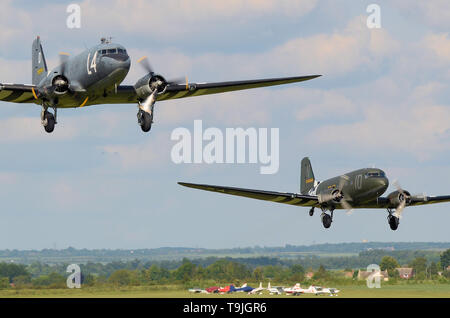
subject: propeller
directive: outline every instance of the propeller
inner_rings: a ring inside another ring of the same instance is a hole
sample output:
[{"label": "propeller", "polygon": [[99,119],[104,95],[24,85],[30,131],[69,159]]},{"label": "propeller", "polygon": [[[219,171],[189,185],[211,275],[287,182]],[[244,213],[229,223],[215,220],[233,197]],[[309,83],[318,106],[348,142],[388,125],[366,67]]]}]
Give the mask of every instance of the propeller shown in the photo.
[{"label": "propeller", "polygon": [[319,201],[320,203],[324,202],[328,202],[334,200],[338,202],[342,205],[343,208],[347,210],[347,215],[349,215],[353,212],[353,208],[348,201],[352,200],[350,196],[349,195],[345,195],[342,191],[345,185],[348,181],[349,180],[348,176],[344,175],[343,174],[340,178],[338,186],[335,190],[328,194],[319,194]]},{"label": "propeller", "polygon": [[[145,111],[153,117],[153,108],[157,98],[157,94],[163,92],[168,85],[173,85],[182,84],[184,81],[184,79],[180,78],[168,81],[161,76],[156,74],[149,61],[147,57],[148,56],[144,56],[137,60],[137,61],[141,66],[150,76],[150,80],[149,84],[152,91],[152,93],[145,99],[143,103],[139,105],[140,109]],[[188,81],[186,76],[186,87],[188,87]]]},{"label": "propeller", "polygon": [[150,74],[153,74],[154,72],[147,57],[148,56],[144,56],[137,60],[137,61],[146,72]]},{"label": "propeller", "polygon": [[68,61],[69,57],[70,54],[65,52],[60,52],[59,55],[60,65],[61,71],[61,75],[64,76],[65,74],[66,62]]},{"label": "propeller", "polygon": [[397,180],[394,180],[393,183],[398,192],[402,195],[402,200],[400,200],[400,203],[395,210],[396,211],[392,214],[396,217],[401,218],[401,215],[406,205],[407,197],[409,197],[409,196],[402,188]]},{"label": "propeller", "polygon": [[60,66],[60,70],[59,74],[55,76],[50,84],[45,86],[39,87],[35,90],[34,87],[32,90],[34,98],[37,99],[44,97],[47,95],[51,95],[55,93],[62,93],[70,91],[69,88],[69,83],[65,73],[67,62],[69,58],[69,53],[64,52],[60,52],[59,55]]},{"label": "propeller", "polygon": [[[163,84],[168,85],[176,85],[186,83],[186,86],[188,86],[188,81],[187,77],[182,78],[182,77],[177,78],[170,80],[167,81],[161,77],[160,76],[160,79],[157,83],[158,86]],[[141,66],[147,73],[152,75],[155,74],[154,70],[151,65],[147,56],[144,56],[137,60],[137,61]]]}]

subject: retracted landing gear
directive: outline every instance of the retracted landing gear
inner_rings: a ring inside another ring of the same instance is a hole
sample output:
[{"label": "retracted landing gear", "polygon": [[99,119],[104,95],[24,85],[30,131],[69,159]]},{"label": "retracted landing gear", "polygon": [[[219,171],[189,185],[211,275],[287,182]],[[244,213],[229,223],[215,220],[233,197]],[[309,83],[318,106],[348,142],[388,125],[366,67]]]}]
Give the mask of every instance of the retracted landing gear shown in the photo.
[{"label": "retracted landing gear", "polygon": [[391,230],[396,231],[399,225],[399,218],[393,215],[391,210],[388,209],[389,214],[387,219],[391,229]]},{"label": "retracted landing gear", "polygon": [[330,228],[332,222],[333,216],[333,210],[331,210],[331,215],[325,213],[325,211],[322,212],[321,217],[321,218],[324,228]]},{"label": "retracted landing gear", "polygon": [[56,123],[57,123],[56,119],[57,115],[57,109],[55,106],[54,110],[54,114],[48,111],[48,107],[43,106],[43,108],[41,112],[41,123],[43,126],[46,132],[49,133],[53,132]]}]

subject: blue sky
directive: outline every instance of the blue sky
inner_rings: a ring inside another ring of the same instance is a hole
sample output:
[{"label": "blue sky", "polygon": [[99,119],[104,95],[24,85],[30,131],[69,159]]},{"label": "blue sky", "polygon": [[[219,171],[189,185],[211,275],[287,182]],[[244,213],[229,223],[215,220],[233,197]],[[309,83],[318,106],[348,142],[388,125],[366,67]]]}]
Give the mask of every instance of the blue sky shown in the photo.
[{"label": "blue sky", "polygon": [[[21,249],[57,247],[98,248],[137,248],[169,246],[226,247],[360,241],[449,241],[448,226],[450,216],[448,204],[407,208],[396,233],[389,229],[385,210],[357,210],[350,216],[337,212],[331,230],[323,229],[318,212],[312,219],[307,209],[186,189],[176,185],[177,180],[281,191],[299,191],[299,162],[304,155],[311,158],[316,177],[321,180],[365,166],[376,166],[386,171],[391,180],[397,179],[410,193],[450,194],[450,84],[450,6],[448,1],[255,1],[85,1],[81,2],[81,29],[68,29],[66,7],[71,2],[51,1],[31,4],[25,1],[5,1],[0,14],[0,82],[31,83],[31,42],[40,34],[49,67],[56,67],[60,50],[75,54],[98,43],[101,36],[109,36],[126,47],[132,58],[132,67],[124,83],[134,84],[145,73],[133,62],[147,54],[153,67],[168,78],[188,76],[190,81],[214,81],[295,75],[322,74],[322,78],[292,85],[157,103],[155,123],[150,134],[142,133],[136,122],[136,107],[132,105],[106,105],[59,111],[59,122],[53,134],[46,134],[40,125],[40,107],[0,102],[0,189],[1,215],[0,248]],[[170,160],[171,132],[178,127],[192,128],[195,119],[202,119],[204,127],[280,128],[280,170],[274,175],[259,175],[259,165],[243,164],[175,164]],[[381,29],[368,29],[366,7],[375,2],[381,7]]]}]

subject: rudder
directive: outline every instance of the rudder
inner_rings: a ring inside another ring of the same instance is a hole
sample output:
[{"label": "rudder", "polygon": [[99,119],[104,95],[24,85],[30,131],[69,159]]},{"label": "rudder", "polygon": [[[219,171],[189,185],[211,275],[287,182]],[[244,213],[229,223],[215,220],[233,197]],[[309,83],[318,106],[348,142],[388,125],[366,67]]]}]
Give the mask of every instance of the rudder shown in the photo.
[{"label": "rudder", "polygon": [[34,85],[38,85],[47,75],[48,70],[44,55],[44,53],[40,42],[40,38],[39,36],[33,41],[32,48],[32,84]]},{"label": "rudder", "polygon": [[307,194],[309,190],[313,188],[315,183],[314,173],[313,172],[311,163],[308,157],[302,158],[301,165],[300,188],[300,190],[301,194]]}]

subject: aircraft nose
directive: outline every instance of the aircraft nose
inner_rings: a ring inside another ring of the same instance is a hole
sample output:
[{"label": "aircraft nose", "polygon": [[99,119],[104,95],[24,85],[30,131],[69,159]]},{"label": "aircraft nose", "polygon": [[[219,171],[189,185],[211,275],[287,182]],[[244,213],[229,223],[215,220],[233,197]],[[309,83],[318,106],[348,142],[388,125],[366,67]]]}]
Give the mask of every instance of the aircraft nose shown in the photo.
[{"label": "aircraft nose", "polygon": [[127,72],[130,68],[131,64],[131,60],[127,55],[127,58],[119,59],[121,60],[116,59],[116,63],[119,68],[122,68],[127,70]]},{"label": "aircraft nose", "polygon": [[385,177],[381,177],[383,178],[378,178],[377,177],[376,182],[380,189],[381,190],[384,192],[388,187],[389,185],[389,180]]}]

